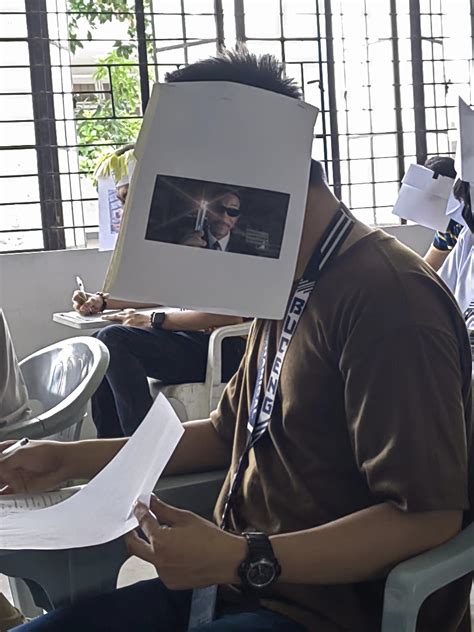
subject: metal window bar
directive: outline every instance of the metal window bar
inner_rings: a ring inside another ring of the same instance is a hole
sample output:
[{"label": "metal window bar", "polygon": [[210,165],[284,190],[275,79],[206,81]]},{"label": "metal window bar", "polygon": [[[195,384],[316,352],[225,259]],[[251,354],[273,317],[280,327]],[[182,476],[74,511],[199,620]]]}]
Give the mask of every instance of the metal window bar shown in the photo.
[{"label": "metal window bar", "polygon": [[[381,223],[388,222],[390,206],[408,162],[423,161],[429,154],[452,152],[452,145],[446,141],[452,127],[454,90],[471,90],[470,73],[467,69],[473,58],[474,0],[467,0],[458,21],[469,26],[470,50],[458,54],[446,46],[453,4],[450,0],[409,0],[407,13],[404,0],[364,0],[360,47],[350,35],[350,0],[301,0],[297,3],[280,0],[261,0],[272,3],[274,14],[264,15],[278,26],[278,33],[260,37],[258,27],[244,12],[256,4],[251,0],[233,0],[236,38],[254,48],[274,50],[302,85],[307,99],[321,109],[315,136],[315,156],[324,161],[332,185],[362,218]],[[223,3],[227,12],[232,0],[203,0],[196,5],[188,0],[175,0],[171,11],[156,0],[129,0],[129,11],[119,15],[102,10],[100,0],[88,16],[92,20],[116,23],[123,46],[132,52],[112,61],[75,55],[69,62],[71,41],[63,22],[79,16],[68,11],[67,0],[48,0],[49,42],[43,37],[43,44],[48,44],[47,74],[40,81],[35,75],[29,88],[0,92],[0,99],[7,95],[20,98],[31,96],[37,109],[41,92],[46,116],[41,119],[36,108],[34,119],[36,139],[28,137],[0,146],[0,158],[3,152],[35,152],[38,160],[36,167],[26,161],[21,170],[0,172],[0,188],[22,178],[38,179],[41,208],[41,224],[10,223],[5,219],[14,208],[22,218],[31,212],[31,200],[0,200],[0,251],[89,245],[97,230],[96,193],[86,176],[91,164],[83,158],[129,142],[132,130],[138,130],[151,79],[163,79],[164,73],[225,46]],[[376,62],[371,45],[379,45],[393,80],[393,106],[387,106],[385,128],[379,126],[380,104],[373,100],[378,91]],[[75,42],[83,45],[86,52],[91,40],[106,53],[114,47],[114,30],[103,34],[91,28],[91,35],[78,32]],[[366,95],[359,105],[361,117],[354,117],[354,59],[360,58],[364,49],[366,80],[359,90]],[[132,77],[138,99],[138,109],[128,109],[119,88],[123,72]],[[385,6],[388,29],[381,37],[372,22],[371,12],[376,4]],[[110,133],[85,142],[83,134],[74,132],[87,126],[91,112],[96,127],[107,128]],[[1,72],[30,72],[30,65],[21,60],[4,58],[0,63]],[[98,88],[77,92],[65,77],[70,68],[75,84],[93,82]],[[23,248],[21,238],[38,233],[47,236],[34,246]],[[32,126],[32,119],[20,110],[11,124]],[[291,26],[299,11],[306,11],[300,34]],[[45,17],[46,0],[27,0],[27,7],[42,8]],[[0,43],[28,42],[28,37],[0,37]],[[456,73],[453,62],[466,63],[466,76]],[[367,190],[365,208],[360,208],[361,190]],[[392,197],[379,201],[384,185]],[[40,25],[30,25],[29,40]],[[95,71],[102,73],[101,81],[92,78]],[[20,8],[8,15],[26,15]],[[132,25],[128,34],[121,24]],[[29,47],[39,44],[38,38]],[[366,150],[357,146],[366,143]]]}]

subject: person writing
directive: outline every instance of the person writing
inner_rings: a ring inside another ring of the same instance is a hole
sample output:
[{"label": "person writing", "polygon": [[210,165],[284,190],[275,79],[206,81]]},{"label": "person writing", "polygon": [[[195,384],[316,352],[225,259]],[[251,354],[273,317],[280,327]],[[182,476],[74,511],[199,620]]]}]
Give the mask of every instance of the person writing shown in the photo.
[{"label": "person writing", "polygon": [[[92,418],[99,438],[109,438],[130,436],[142,421],[152,404],[147,377],[155,378],[166,384],[205,382],[209,339],[213,330],[218,327],[242,323],[244,319],[240,317],[212,314],[196,311],[186,311],[166,313],[158,309],[152,316],[135,312],[139,308],[154,308],[150,304],[117,300],[99,292],[92,294],[77,289],[72,296],[73,308],[83,315],[100,314],[104,309],[123,310],[119,313],[103,316],[114,323],[92,334],[107,346],[110,354],[109,365],[104,379],[92,398]],[[237,370],[245,350],[246,340],[238,335],[224,339],[222,350],[223,381],[227,382]],[[129,182],[122,173],[118,193],[124,204],[128,193]]]}]

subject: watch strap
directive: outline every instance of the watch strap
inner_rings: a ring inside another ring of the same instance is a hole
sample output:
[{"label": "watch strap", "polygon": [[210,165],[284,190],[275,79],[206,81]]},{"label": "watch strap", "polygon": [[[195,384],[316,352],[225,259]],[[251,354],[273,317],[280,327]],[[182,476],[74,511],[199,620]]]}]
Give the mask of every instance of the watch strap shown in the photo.
[{"label": "watch strap", "polygon": [[102,299],[102,305],[100,311],[101,312],[105,311],[107,308],[107,299],[109,296],[109,294],[107,294],[101,291],[95,293],[96,296],[100,296]]},{"label": "watch strap", "polygon": [[150,317],[150,324],[153,329],[162,329],[164,320],[167,313],[163,312],[152,312],[151,316]]},{"label": "watch strap", "polygon": [[264,558],[270,560],[276,560],[271,542],[266,534],[258,532],[244,532],[243,534],[246,539],[248,546],[248,560],[252,561]]}]

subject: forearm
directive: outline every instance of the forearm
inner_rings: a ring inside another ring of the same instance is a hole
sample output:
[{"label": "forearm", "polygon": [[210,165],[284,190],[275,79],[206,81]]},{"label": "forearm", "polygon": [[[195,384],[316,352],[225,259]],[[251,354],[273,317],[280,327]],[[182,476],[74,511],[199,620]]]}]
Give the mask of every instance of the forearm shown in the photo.
[{"label": "forearm", "polygon": [[69,443],[65,443],[63,449],[68,452],[66,459],[67,479],[84,479],[88,480],[92,478],[106,466],[126,443],[127,438],[120,438],[118,439],[103,439],[83,440]]},{"label": "forearm", "polygon": [[441,267],[449,254],[449,251],[445,251],[439,250],[433,246],[431,246],[425,255],[424,260],[437,272]]},{"label": "forearm", "polygon": [[146,303],[132,302],[119,299],[107,298],[107,309],[124,309],[129,308],[140,309],[144,309],[156,307],[160,307],[159,305]]},{"label": "forearm", "polygon": [[207,330],[228,325],[238,324],[243,322],[243,318],[234,316],[211,314],[203,312],[193,311],[168,312],[163,322],[162,329],[172,331],[198,331]]},{"label": "forearm", "polygon": [[[167,466],[165,471],[165,475],[190,473],[225,468],[230,464],[231,446],[222,441],[209,420],[187,422],[183,424],[186,430]],[[91,479],[107,465],[127,442],[127,437],[118,439],[96,439],[65,443],[61,448],[67,452],[65,459],[66,464],[65,479]]]},{"label": "forearm", "polygon": [[320,527],[288,534],[273,536],[271,540],[275,553],[282,567],[281,582],[293,583],[333,584],[366,581],[385,574],[398,563],[441,544],[455,535],[461,528],[462,515],[460,511],[445,511],[418,513],[404,513],[386,503],[366,509]]},{"label": "forearm", "polygon": [[165,470],[164,475],[171,475],[209,471],[229,467],[231,455],[231,446],[223,441],[216,432],[210,420],[184,422],[185,431]]}]

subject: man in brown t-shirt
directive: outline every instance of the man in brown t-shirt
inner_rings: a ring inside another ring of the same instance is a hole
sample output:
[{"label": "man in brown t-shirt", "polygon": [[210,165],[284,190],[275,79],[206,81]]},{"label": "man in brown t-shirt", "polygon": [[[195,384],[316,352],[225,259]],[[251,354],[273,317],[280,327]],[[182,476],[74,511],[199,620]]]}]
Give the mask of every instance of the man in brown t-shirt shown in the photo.
[{"label": "man in brown t-shirt", "polygon": [[[217,621],[192,628],[201,631],[253,630],[313,630],[317,632],[375,632],[380,629],[384,583],[387,572],[399,562],[438,545],[455,535],[469,519],[468,467],[471,442],[471,356],[463,319],[446,287],[420,258],[381,231],[372,231],[357,220],[337,255],[325,266],[293,336],[282,369],[275,405],[268,429],[250,451],[242,481],[230,509],[227,532],[194,515],[152,500],[152,513],[141,504],[135,510],[149,543],[129,535],[130,551],[155,565],[161,579],[127,588],[84,605],[48,615],[24,630],[96,631],[103,629],[172,632],[186,629],[191,597],[189,588],[219,584]],[[269,327],[267,379],[283,323],[256,321],[249,337],[246,356],[210,420],[190,422],[167,470],[171,474],[230,466],[229,472],[216,509],[216,522],[220,520],[229,486],[245,446],[250,408],[265,327]],[[11,491],[42,488],[60,480],[94,475],[123,445],[122,439],[61,445],[40,443],[0,459],[0,481]],[[279,64],[241,53],[183,68],[171,76],[171,80],[237,80],[298,97],[295,84],[281,78]],[[300,278],[313,252],[341,205],[326,186],[320,163],[313,163],[296,277]],[[468,628],[469,577],[429,598],[419,619],[419,631],[451,632]],[[249,552],[242,532],[250,530],[267,534],[282,573],[266,592],[242,590],[238,568]]]}]

